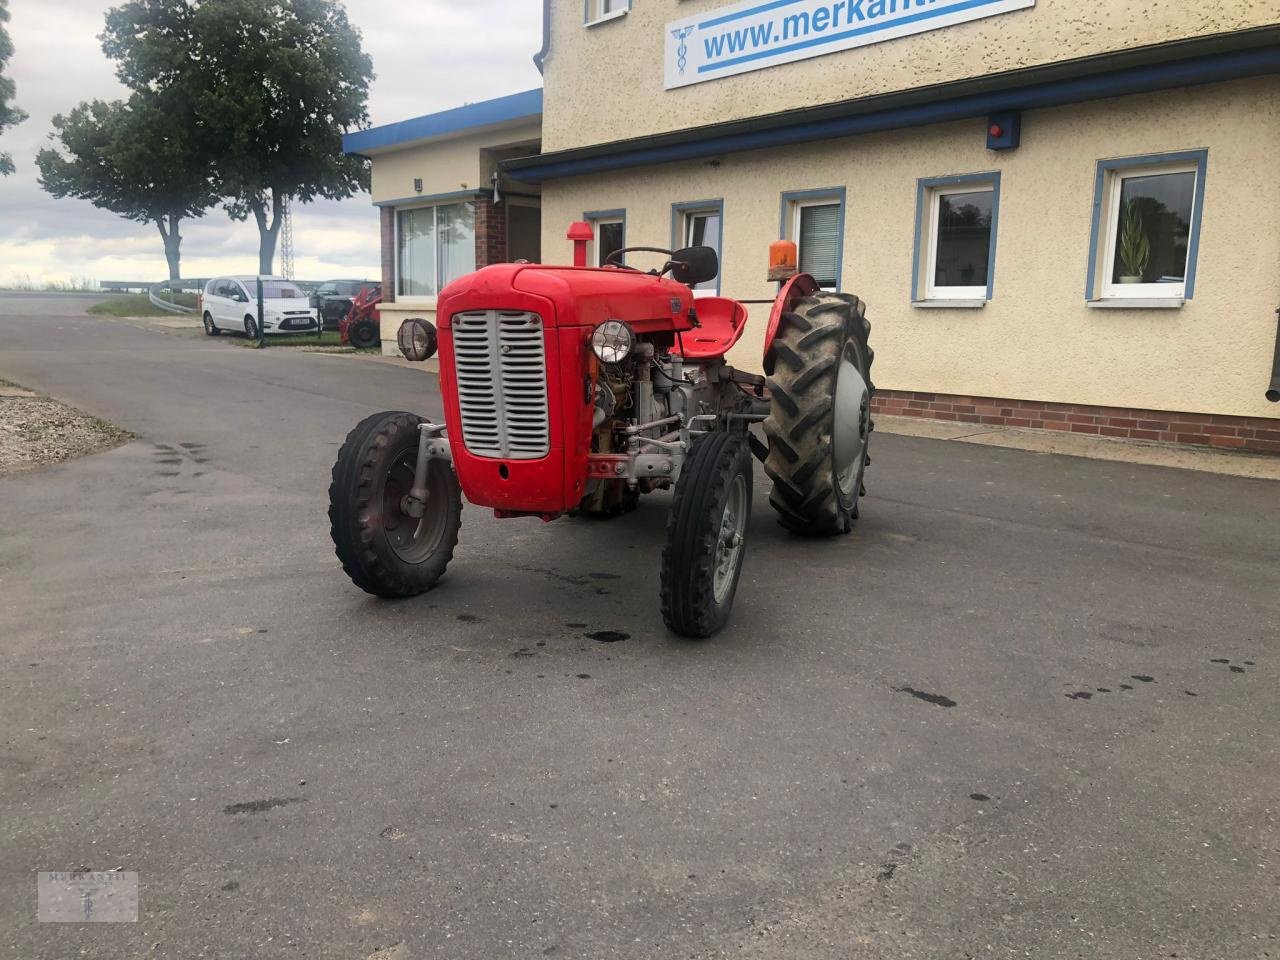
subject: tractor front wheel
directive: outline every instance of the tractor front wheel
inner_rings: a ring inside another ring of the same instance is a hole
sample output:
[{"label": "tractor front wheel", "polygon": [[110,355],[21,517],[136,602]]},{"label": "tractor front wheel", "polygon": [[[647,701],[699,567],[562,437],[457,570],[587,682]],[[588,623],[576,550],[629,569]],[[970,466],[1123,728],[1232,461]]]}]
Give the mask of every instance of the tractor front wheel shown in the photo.
[{"label": "tractor front wheel", "polygon": [[779,333],[766,362],[771,410],[764,424],[769,450],[763,467],[773,483],[770,501],[784,527],[803,536],[828,536],[849,532],[858,513],[871,430],[870,406],[874,388],[870,377],[874,353],[868,343],[870,328],[862,301],[851,295],[825,292],[801,300],[793,311],[783,314]]},{"label": "tractor front wheel", "polygon": [[664,621],[670,630],[685,637],[706,638],[721,629],[729,618],[743,562],[752,500],[752,459],[745,435],[719,430],[699,438],[693,445],[676,485],[662,559],[661,599]]},{"label": "tractor front wheel", "polygon": [[457,543],[461,520],[461,493],[451,464],[440,460],[428,461],[426,505],[422,517],[411,516],[408,496],[413,484],[422,418],[407,412],[393,412],[371,415],[353,429],[342,446],[332,472],[329,514],[332,538],[342,566],[355,585],[373,595],[386,598],[409,597],[429,590],[443,575]]}]

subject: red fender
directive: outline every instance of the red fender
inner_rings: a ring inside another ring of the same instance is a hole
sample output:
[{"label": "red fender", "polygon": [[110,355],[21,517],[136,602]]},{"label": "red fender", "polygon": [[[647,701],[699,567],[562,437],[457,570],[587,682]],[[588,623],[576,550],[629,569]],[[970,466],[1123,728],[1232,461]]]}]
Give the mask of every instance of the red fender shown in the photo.
[{"label": "red fender", "polygon": [[793,310],[797,302],[820,291],[820,286],[812,276],[806,273],[798,273],[782,284],[772,307],[764,339],[763,365],[766,374],[771,374],[773,367],[773,346],[778,334],[782,315]]}]

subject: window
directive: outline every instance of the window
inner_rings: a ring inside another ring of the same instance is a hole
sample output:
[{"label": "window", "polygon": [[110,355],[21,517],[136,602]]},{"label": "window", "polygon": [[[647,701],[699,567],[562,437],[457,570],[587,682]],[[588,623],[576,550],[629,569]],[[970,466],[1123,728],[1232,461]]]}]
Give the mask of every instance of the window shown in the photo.
[{"label": "window", "polygon": [[1088,292],[1089,300],[1146,300],[1152,305],[1177,305],[1192,297],[1207,151],[1159,157],[1135,158],[1100,162],[1098,170]]},{"label": "window", "polygon": [[280,299],[306,299],[306,295],[297,287],[291,283],[276,281],[263,281],[263,300]]},{"label": "window", "polygon": [[1000,183],[999,173],[921,180],[919,185],[913,302],[965,306],[982,306],[993,296]]},{"label": "window", "polygon": [[798,244],[798,270],[812,275],[823,289],[835,290],[839,289],[843,252],[843,218],[845,195],[844,188],[832,190],[803,191],[782,194],[781,236]]},{"label": "window", "polygon": [[397,294],[399,298],[434,297],[451,281],[476,270],[475,247],[474,209],[471,203],[456,203],[397,210]]},{"label": "window", "polygon": [[[723,260],[723,200],[715,200],[673,205],[673,246],[677,248],[697,246],[709,246],[716,250],[718,259]],[[697,295],[718,295],[723,264],[721,262],[721,271],[712,279],[699,284],[694,288]]]},{"label": "window", "polygon": [[589,260],[590,264],[597,267],[604,266],[609,254],[626,247],[626,217],[625,210],[590,211],[584,214],[584,218],[592,227],[595,237]]},{"label": "window", "polygon": [[624,15],[630,10],[631,0],[584,0],[584,21],[587,26]]}]

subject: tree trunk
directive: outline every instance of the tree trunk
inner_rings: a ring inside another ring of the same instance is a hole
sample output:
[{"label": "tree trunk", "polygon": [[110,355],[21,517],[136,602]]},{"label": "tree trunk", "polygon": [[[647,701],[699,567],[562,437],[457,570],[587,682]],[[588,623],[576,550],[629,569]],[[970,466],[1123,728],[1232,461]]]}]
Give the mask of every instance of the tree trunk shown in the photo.
[{"label": "tree trunk", "polygon": [[259,270],[261,275],[272,275],[274,271],[274,259],[278,235],[282,225],[283,200],[278,189],[272,189],[272,206],[270,223],[268,220],[265,205],[261,199],[255,198],[250,205],[260,232],[260,257]]},{"label": "tree trunk", "polygon": [[180,250],[182,239],[179,229],[180,215],[171,213],[168,217],[168,225],[166,230],[165,218],[157,218],[156,224],[164,242],[165,254],[169,269],[169,281],[180,280]]}]

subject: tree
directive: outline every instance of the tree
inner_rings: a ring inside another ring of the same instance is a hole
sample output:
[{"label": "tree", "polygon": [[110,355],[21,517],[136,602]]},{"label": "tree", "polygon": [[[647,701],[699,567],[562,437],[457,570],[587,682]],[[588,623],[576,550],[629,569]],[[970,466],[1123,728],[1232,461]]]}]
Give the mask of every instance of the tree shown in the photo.
[{"label": "tree", "polygon": [[133,221],[155,224],[163,240],[171,279],[180,279],[181,220],[201,217],[218,199],[209,162],[203,155],[198,127],[181,104],[166,104],[157,93],[134,93],[127,101],[82,103],[67,115],[54,117],[52,139],[61,149],[42,149],[36,158],[42,187],[56,198],[78,197]]},{"label": "tree", "polygon": [[293,198],[304,203],[319,198],[342,199],[368,187],[368,161],[342,155],[342,133],[367,124],[367,95],[373,67],[339,0],[131,0],[109,12],[103,42],[107,54],[119,62],[118,77],[133,90],[156,90],[185,98],[199,119],[207,151],[211,157],[219,190],[233,219],[254,218],[260,233],[260,271],[270,274],[286,202]]},{"label": "tree", "polygon": [[[27,115],[11,103],[15,90],[14,81],[4,75],[4,70],[13,52],[13,46],[5,25],[9,21],[8,0],[0,0],[0,133],[8,126],[16,125],[26,119]],[[5,153],[0,153],[0,176],[5,176],[13,173],[14,167],[11,156]]]}]

